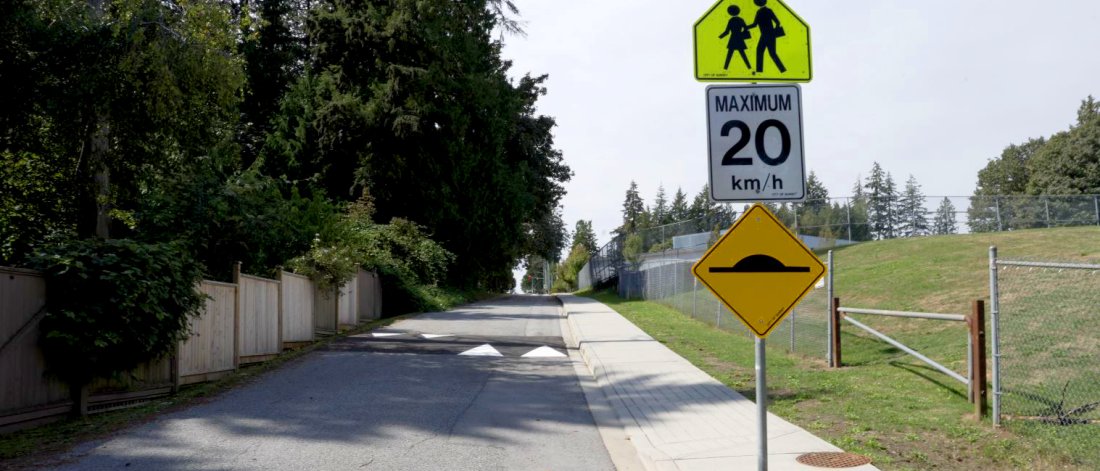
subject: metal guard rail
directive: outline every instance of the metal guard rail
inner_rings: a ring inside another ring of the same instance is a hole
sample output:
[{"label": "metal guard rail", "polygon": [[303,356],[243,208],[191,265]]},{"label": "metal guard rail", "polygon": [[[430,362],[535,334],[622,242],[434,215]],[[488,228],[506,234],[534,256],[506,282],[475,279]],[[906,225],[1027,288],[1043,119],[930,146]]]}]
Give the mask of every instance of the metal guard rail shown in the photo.
[{"label": "metal guard rail", "polygon": [[854,314],[862,314],[909,318],[914,318],[966,322],[967,319],[965,315],[953,314],[925,313],[918,312],[898,311],[870,309],[839,307],[839,311]]},{"label": "metal guard rail", "polygon": [[[926,363],[936,369],[968,386],[970,385],[970,381],[961,375],[947,368],[935,361],[929,358],[882,333],[845,315],[842,319],[866,331],[884,341]],[[846,311],[854,313],[856,311]]]}]

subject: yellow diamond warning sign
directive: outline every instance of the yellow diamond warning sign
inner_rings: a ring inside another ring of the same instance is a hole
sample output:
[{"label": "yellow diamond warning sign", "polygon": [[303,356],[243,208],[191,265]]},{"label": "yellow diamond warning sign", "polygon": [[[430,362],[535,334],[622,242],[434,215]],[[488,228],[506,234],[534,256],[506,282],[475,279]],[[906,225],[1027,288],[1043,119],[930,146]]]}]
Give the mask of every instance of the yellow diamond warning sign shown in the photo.
[{"label": "yellow diamond warning sign", "polygon": [[755,204],[738,219],[725,235],[693,265],[693,274],[746,325],[760,338],[766,338],[825,273],[825,265],[763,205]]},{"label": "yellow diamond warning sign", "polygon": [[700,81],[775,82],[809,82],[812,78],[810,27],[781,0],[718,0],[694,25],[695,78]]}]

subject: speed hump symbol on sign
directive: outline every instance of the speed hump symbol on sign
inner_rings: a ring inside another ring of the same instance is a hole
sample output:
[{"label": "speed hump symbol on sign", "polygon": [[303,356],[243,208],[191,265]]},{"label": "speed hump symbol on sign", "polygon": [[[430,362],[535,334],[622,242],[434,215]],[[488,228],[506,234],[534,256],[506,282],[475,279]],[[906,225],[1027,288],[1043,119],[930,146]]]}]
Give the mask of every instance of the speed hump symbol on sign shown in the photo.
[{"label": "speed hump symbol on sign", "polygon": [[701,257],[692,268],[693,274],[739,319],[758,337],[765,339],[813,287],[826,271],[824,264],[764,206],[756,204],[743,214],[722,238]]},{"label": "speed hump symbol on sign", "polygon": [[809,25],[781,0],[719,0],[693,25],[695,78],[700,81],[773,82],[809,82],[812,78],[812,67]]}]

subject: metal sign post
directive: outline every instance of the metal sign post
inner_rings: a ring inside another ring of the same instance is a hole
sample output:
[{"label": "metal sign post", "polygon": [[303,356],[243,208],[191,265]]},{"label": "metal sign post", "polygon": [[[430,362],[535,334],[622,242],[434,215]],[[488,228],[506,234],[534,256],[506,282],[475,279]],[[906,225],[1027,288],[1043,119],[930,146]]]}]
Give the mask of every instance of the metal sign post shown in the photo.
[{"label": "metal sign post", "polygon": [[[693,274],[719,299],[715,323],[720,326],[723,304],[756,335],[755,352],[756,391],[758,418],[758,469],[767,471],[767,412],[765,339],[827,271],[818,258],[759,201],[802,201],[806,196],[802,122],[801,89],[798,85],[756,85],[756,82],[809,82],[812,77],[810,26],[781,0],[717,0],[693,26],[695,79],[705,82],[753,82],[751,86],[710,86],[706,89],[709,185],[712,202],[757,201],[692,268]],[[791,330],[792,350],[794,337],[792,318]],[[749,51],[755,51],[755,61],[751,60]]]},{"label": "metal sign post", "polygon": [[755,362],[756,384],[756,395],[758,430],[758,471],[766,471],[768,467],[767,458],[767,404],[766,381],[766,338],[757,337],[755,340]]}]

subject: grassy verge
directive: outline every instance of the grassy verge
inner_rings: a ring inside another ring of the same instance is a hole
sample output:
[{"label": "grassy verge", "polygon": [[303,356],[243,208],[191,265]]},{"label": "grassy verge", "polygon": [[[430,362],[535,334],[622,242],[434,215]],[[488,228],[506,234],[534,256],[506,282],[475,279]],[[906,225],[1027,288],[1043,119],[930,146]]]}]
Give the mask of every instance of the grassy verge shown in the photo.
[{"label": "grassy verge", "polygon": [[[92,415],[79,419],[64,420],[34,428],[0,436],[0,469],[40,468],[42,461],[79,443],[106,437],[131,426],[150,421],[160,414],[192,406],[210,400],[227,391],[250,382],[338,339],[391,324],[415,314],[407,314],[400,316],[369,322],[335,336],[322,339],[304,348],[285,352],[272,360],[243,367],[234,374],[216,381],[185,386],[175,395],[155,400],[142,406]],[[451,300],[456,303],[460,301],[457,297]]]},{"label": "grassy verge", "polygon": [[[878,467],[885,469],[1093,469],[1100,464],[1076,450],[1095,453],[1096,447],[1019,435],[1003,430],[993,430],[988,420],[978,422],[973,416],[973,406],[965,400],[966,388],[881,342],[866,337],[845,335],[844,351],[847,368],[828,370],[822,362],[783,355],[772,349],[768,362],[771,411],[849,451],[871,456]],[[752,398],[754,385],[752,341],[740,332],[721,331],[684,315],[671,308],[652,302],[622,300],[610,292],[584,293],[608,305],[660,341],[726,385]]]}]

